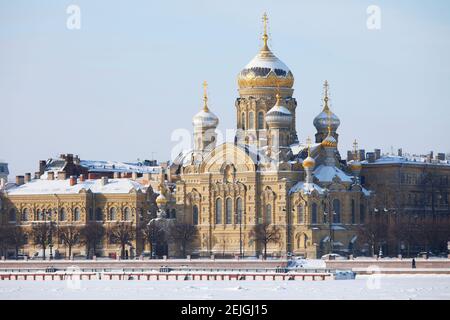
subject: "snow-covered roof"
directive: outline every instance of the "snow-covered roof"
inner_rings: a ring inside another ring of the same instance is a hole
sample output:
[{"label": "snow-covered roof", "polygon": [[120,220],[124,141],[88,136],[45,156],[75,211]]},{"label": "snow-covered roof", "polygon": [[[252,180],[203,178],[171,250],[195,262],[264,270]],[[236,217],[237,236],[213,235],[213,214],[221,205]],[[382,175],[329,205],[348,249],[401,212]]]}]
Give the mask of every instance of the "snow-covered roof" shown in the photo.
[{"label": "snow-covered roof", "polygon": [[138,182],[128,179],[123,178],[121,179],[108,179],[107,183],[103,185],[101,179],[86,180],[82,182],[78,181],[78,183],[70,187],[70,179],[60,180],[52,180],[34,179],[29,182],[19,186],[15,185],[10,187],[5,190],[6,194],[11,195],[20,195],[65,194],[78,194],[82,189],[89,190],[94,193],[118,194],[123,193],[128,193],[133,190],[139,190],[144,191],[145,187]]},{"label": "snow-covered roof", "polygon": [[149,173],[159,173],[162,168],[159,166],[149,166],[142,163],[141,162],[133,163],[114,161],[107,161],[101,160],[97,161],[91,160],[81,160],[80,165],[87,168],[89,171],[106,172],[126,172]]},{"label": "snow-covered roof", "polygon": [[319,186],[318,185],[313,183],[309,183],[301,181],[302,182],[299,182],[292,187],[289,192],[290,194],[298,192],[302,192],[306,194],[311,194],[315,189],[319,194],[323,194],[324,189]]},{"label": "snow-covered roof", "polygon": [[352,182],[353,178],[349,175],[344,172],[340,169],[334,166],[320,165],[314,170],[313,175],[321,182],[332,182],[335,177],[337,177],[343,182]]},{"label": "snow-covered roof", "polygon": [[[288,67],[270,51],[268,55],[266,51],[262,54],[260,51],[245,67],[244,70],[257,70],[260,68],[265,69],[269,69],[270,71],[274,71],[279,76],[279,71],[283,71],[284,75],[285,75],[290,71]],[[267,74],[262,75],[266,76]]]},{"label": "snow-covered roof", "polygon": [[445,165],[450,166],[450,160],[432,160],[429,162],[426,156],[418,156],[414,155],[410,156],[383,155],[378,159],[374,161],[376,162],[369,163],[367,159],[361,162],[363,164],[368,164],[372,165],[375,164],[379,165],[398,164],[406,164],[439,165]]}]

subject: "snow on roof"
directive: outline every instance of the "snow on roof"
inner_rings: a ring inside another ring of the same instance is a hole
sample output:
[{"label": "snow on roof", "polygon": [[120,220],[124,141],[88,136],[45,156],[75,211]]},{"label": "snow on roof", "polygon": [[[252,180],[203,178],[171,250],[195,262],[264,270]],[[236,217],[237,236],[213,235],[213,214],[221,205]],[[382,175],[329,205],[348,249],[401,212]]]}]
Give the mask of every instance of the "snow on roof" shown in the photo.
[{"label": "snow on roof", "polygon": [[286,107],[279,105],[275,105],[269,110],[267,114],[269,114],[277,112],[287,115],[291,115],[291,113]]},{"label": "snow on roof", "polygon": [[[293,154],[299,154],[303,152],[304,150],[306,153],[308,146],[307,144],[296,143],[296,144],[289,145],[291,149]],[[319,143],[315,143],[310,145],[310,152],[313,154],[315,154],[317,148],[321,146],[321,144]]]},{"label": "snow on roof", "polygon": [[126,172],[149,173],[159,173],[162,168],[159,166],[151,166],[145,165],[141,162],[133,163],[114,161],[105,161],[101,160],[97,161],[89,160],[81,160],[80,163],[81,166],[88,168],[89,171],[114,172]]},{"label": "snow on roof", "polygon": [[286,72],[287,73],[290,71],[288,67],[279,59],[272,53],[268,55],[267,54],[263,55],[260,51],[245,67],[244,70],[248,69],[261,68],[267,68],[273,70],[282,70]]},{"label": "snow on roof", "polygon": [[6,192],[9,195],[27,195],[50,194],[78,194],[82,189],[89,190],[94,193],[119,194],[124,193],[128,193],[132,190],[139,190],[144,191],[144,186],[138,182],[128,179],[123,178],[121,179],[108,179],[107,183],[103,186],[101,179],[86,180],[83,182],[79,182],[73,186],[70,186],[70,179],[60,180],[50,180],[34,179],[29,182],[19,186],[15,185],[7,189]]},{"label": "snow on roof", "polygon": [[343,182],[351,182],[353,181],[352,177],[348,175],[340,169],[336,167],[332,166],[320,165],[320,166],[316,168],[313,174],[320,182],[332,182],[335,177],[337,177]]},{"label": "snow on roof", "polygon": [[381,165],[386,164],[419,164],[427,165],[425,164],[432,165],[450,165],[450,160],[432,160],[429,162],[426,156],[408,155],[403,156],[389,155],[383,155],[373,163],[369,163],[367,159],[361,162],[363,164],[377,164]]},{"label": "snow on roof", "polygon": [[315,189],[319,194],[323,194],[323,190],[325,190],[316,184],[312,183],[308,183],[301,181],[296,184],[290,189],[289,194],[290,194],[303,191],[305,194],[309,194],[313,192]]}]

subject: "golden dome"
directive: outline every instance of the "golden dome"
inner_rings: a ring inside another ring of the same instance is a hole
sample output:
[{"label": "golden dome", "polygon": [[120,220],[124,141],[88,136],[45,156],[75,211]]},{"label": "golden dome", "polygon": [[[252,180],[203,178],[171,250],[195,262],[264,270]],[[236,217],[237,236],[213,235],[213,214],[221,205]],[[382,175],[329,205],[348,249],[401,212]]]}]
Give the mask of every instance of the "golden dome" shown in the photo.
[{"label": "golden dome", "polygon": [[268,37],[267,32],[267,16],[265,13],[263,17],[264,23],[263,46],[260,51],[244,68],[238,75],[238,84],[240,89],[258,87],[281,88],[292,88],[294,83],[294,78],[292,73],[287,66],[272,53],[267,44]]},{"label": "golden dome", "polygon": [[352,171],[360,171],[362,169],[362,165],[359,161],[355,160],[349,163],[349,165]]},{"label": "golden dome", "polygon": [[315,160],[311,157],[309,156],[305,159],[304,159],[302,164],[305,169],[314,168],[315,164]]},{"label": "golden dome", "polygon": [[156,203],[159,205],[164,205],[168,202],[166,198],[163,194],[159,194],[157,198],[156,199]]}]

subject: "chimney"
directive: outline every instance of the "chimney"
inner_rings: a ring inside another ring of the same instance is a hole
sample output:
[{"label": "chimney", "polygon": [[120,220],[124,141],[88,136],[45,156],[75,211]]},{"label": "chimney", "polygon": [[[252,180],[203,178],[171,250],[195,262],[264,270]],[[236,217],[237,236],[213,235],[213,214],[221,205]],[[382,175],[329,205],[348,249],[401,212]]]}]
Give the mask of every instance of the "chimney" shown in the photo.
[{"label": "chimney", "polygon": [[36,173],[35,171],[35,175],[34,178],[36,179],[40,179],[41,174],[38,170]]},{"label": "chimney", "polygon": [[374,152],[368,152],[367,154],[367,158],[369,163],[374,163],[376,159],[376,156]]},{"label": "chimney", "polygon": [[445,153],[438,153],[437,158],[439,161],[445,161]]},{"label": "chimney", "polygon": [[70,181],[69,179],[70,183],[70,186],[73,186],[77,184],[77,180],[76,176],[70,176]]},{"label": "chimney", "polygon": [[101,179],[101,183],[103,186],[107,184],[108,182],[108,177],[106,176],[102,176]]},{"label": "chimney", "polygon": [[29,183],[31,180],[31,173],[25,173],[24,181],[25,183]]},{"label": "chimney", "polygon": [[381,149],[374,149],[374,152],[375,160],[377,160],[381,158]]},{"label": "chimney", "polygon": [[403,155],[402,148],[399,148],[398,151],[398,156],[402,157]]},{"label": "chimney", "polygon": [[365,149],[361,149],[357,152],[359,152],[359,159],[360,161],[364,161],[365,159]]},{"label": "chimney", "polygon": [[80,182],[84,182],[85,180],[85,175],[84,174],[80,174],[79,179]]},{"label": "chimney", "polygon": [[59,171],[58,174],[58,180],[65,180],[66,178],[66,172],[64,171]]},{"label": "chimney", "polygon": [[120,177],[120,172],[114,172],[114,176],[113,174],[114,179],[119,179]]},{"label": "chimney", "polygon": [[54,172],[49,172],[51,171],[47,172],[47,179],[50,180],[54,180]]},{"label": "chimney", "polygon": [[41,176],[45,171],[46,163],[46,161],[44,160],[40,160],[39,163],[39,172]]},{"label": "chimney", "polygon": [[137,172],[132,172],[132,180],[136,180],[138,176]]},{"label": "chimney", "polygon": [[19,186],[24,184],[24,176],[19,175],[17,176],[16,177],[16,184],[19,185]]},{"label": "chimney", "polygon": [[96,179],[96,174],[94,173],[88,173],[88,178],[89,180]]}]

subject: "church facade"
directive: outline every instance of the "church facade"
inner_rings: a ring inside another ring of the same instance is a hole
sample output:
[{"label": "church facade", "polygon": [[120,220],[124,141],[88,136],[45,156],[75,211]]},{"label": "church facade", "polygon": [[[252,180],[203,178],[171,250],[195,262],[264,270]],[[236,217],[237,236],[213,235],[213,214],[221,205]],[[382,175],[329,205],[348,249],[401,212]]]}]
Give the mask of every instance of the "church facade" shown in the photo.
[{"label": "church facade", "polygon": [[[293,254],[313,258],[332,252],[353,253],[358,247],[358,229],[364,222],[372,196],[360,183],[361,163],[356,159],[348,163],[342,162],[337,148],[339,119],[329,108],[328,81],[324,83],[323,109],[313,121],[317,130],[314,143],[298,141],[296,125],[297,101],[294,96],[294,76],[290,69],[269,49],[265,16],[263,44],[258,53],[238,75],[239,96],[236,100],[236,135],[234,141],[217,145],[216,132],[219,119],[209,108],[205,82],[204,103],[202,109],[193,117],[194,147],[181,153],[170,166],[170,176],[176,184],[175,204],[177,209],[177,220],[197,226],[198,233],[192,248],[192,253],[202,256],[214,255],[223,256],[237,255],[252,256],[262,254],[265,246],[269,255],[278,256]],[[276,240],[262,242],[255,236],[259,224],[277,233]]]}]

